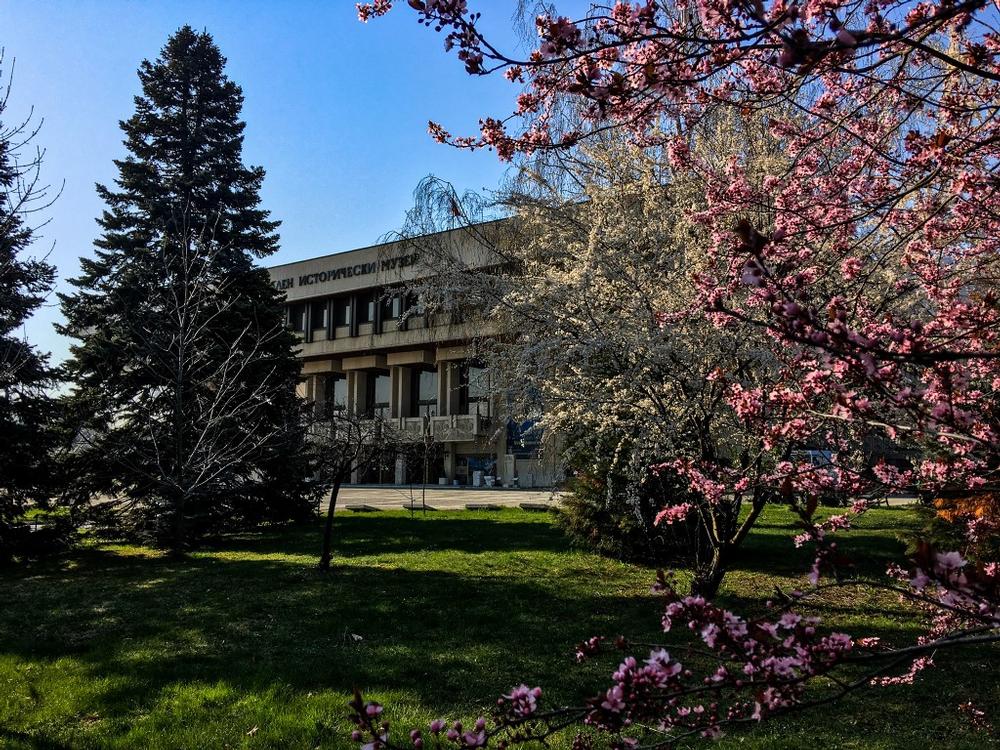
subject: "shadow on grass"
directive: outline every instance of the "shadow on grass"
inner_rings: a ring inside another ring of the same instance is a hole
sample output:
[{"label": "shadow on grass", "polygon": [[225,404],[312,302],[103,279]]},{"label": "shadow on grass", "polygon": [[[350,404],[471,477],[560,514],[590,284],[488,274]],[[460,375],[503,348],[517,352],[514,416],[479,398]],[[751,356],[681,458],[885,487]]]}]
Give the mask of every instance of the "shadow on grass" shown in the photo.
[{"label": "shadow on grass", "polygon": [[[805,577],[815,555],[811,544],[797,549],[792,542],[792,535],[767,535],[751,533],[739,551],[730,569],[761,572],[792,578]],[[880,535],[869,528],[842,532],[838,539],[838,548],[854,566],[854,572],[867,576],[883,576],[889,562],[900,562],[904,557],[906,545],[902,542],[884,534]]]},{"label": "shadow on grass", "polygon": [[[563,552],[569,549],[569,544],[561,533],[546,522],[512,522],[501,513],[494,517],[484,518],[467,516],[454,518],[431,512],[424,516],[418,512],[412,515],[394,514],[337,515],[335,522],[335,538],[336,554],[341,557],[373,556],[406,552],[450,550],[457,552],[475,553],[522,550]],[[321,526],[317,524],[303,524],[293,529],[222,539],[212,547],[219,549],[234,549],[244,544],[257,553],[319,554]]]},{"label": "shadow on grass", "polygon": [[[252,558],[276,550],[277,539],[234,539],[218,552],[178,561],[152,556],[130,556],[99,549],[84,550],[59,566],[37,567],[20,575],[0,577],[0,655],[12,655],[25,662],[49,664],[66,657],[76,661],[90,678],[107,681],[89,710],[109,716],[157,703],[165,689],[176,684],[224,682],[237,691],[261,692],[280,684],[294,691],[412,690],[426,706],[443,710],[492,702],[499,693],[527,678],[558,685],[556,695],[572,701],[591,693],[607,670],[573,666],[572,644],[596,633],[618,632],[623,622],[646,623],[654,634],[658,620],[656,601],[639,587],[592,587],[590,595],[535,571],[481,575],[473,571],[423,570],[350,564],[353,555],[381,553],[406,544],[398,519],[351,521],[342,525],[335,570],[324,576],[302,561]],[[441,520],[430,536],[471,549],[475,534],[497,548],[511,547],[513,532],[500,522]],[[282,553],[314,553],[318,526],[285,532]],[[556,547],[560,536],[546,525],[519,522],[517,538]],[[555,541],[544,544],[545,529]]]},{"label": "shadow on grass", "polygon": [[[298,713],[306,695],[353,690],[414,696],[422,709],[435,714],[472,715],[522,679],[545,686],[549,705],[578,701],[603,686],[619,654],[577,667],[570,656],[573,643],[595,634],[615,635],[625,628],[636,640],[659,641],[660,602],[648,593],[651,571],[570,551],[559,529],[523,516],[412,518],[396,515],[337,518],[336,569],[326,576],[314,570],[321,525],[314,524],[224,540],[213,549],[180,562],[132,549],[87,549],[58,562],[0,575],[0,683],[40,698],[47,719],[0,727],[0,746],[60,748],[60,727],[75,727],[89,714],[110,719],[102,740],[126,737],[134,718],[154,713],[190,723],[237,722],[245,696]],[[732,569],[748,582],[724,588],[724,600],[759,606],[775,583],[802,575],[810,554],[792,547],[790,528],[776,521],[754,531]],[[844,535],[845,544],[879,571],[903,549],[889,534],[862,528]],[[893,641],[912,640],[913,620],[889,611],[873,618],[866,632]],[[875,614],[869,602],[844,600],[825,603],[823,613],[855,619]],[[304,746],[314,737],[346,737],[343,731],[300,726]],[[53,691],[63,691],[66,708],[57,711]],[[288,736],[277,734],[270,747],[286,746]],[[342,711],[343,697],[332,696],[333,711]],[[170,734],[162,746],[185,744]],[[233,735],[239,743],[249,725]]]},{"label": "shadow on grass", "polygon": [[70,745],[55,741],[37,737],[27,733],[8,729],[0,726],[0,743],[5,750],[55,750],[72,750]]}]

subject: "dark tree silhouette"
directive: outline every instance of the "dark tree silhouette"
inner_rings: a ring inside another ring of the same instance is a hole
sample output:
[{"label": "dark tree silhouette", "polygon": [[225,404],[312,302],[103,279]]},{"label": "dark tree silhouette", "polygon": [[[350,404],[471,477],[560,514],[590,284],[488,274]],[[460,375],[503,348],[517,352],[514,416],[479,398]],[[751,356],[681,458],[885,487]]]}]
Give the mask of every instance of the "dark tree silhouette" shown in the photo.
[{"label": "dark tree silhouette", "polygon": [[114,187],[97,186],[106,204],[95,258],[82,259],[83,274],[72,282],[79,291],[61,297],[67,322],[61,331],[77,339],[68,368],[76,386],[68,404],[77,424],[78,456],[87,493],[116,498],[127,529],[181,552],[196,536],[260,521],[298,518],[309,512],[296,385],[299,371],[294,336],[283,328],[283,305],[265,270],[253,262],[277,250],[277,223],[259,206],[263,169],[243,165],[242,91],[224,73],[225,60],[209,34],[184,27],[171,36],[157,60],[139,66],[142,94],[135,98],[136,114],[122,123],[128,155],[116,163],[119,173]]},{"label": "dark tree silhouette", "polygon": [[30,143],[37,131],[29,119],[9,126],[5,120],[11,80],[10,76],[0,96],[0,564],[12,556],[19,525],[28,504],[48,496],[44,481],[49,474],[44,468],[50,455],[52,403],[46,390],[55,383],[56,375],[44,355],[27,341],[22,330],[25,322],[44,301],[54,282],[55,269],[43,260],[25,256],[36,236],[31,217],[51,204],[46,186],[39,181],[43,154],[39,149],[30,150]]}]

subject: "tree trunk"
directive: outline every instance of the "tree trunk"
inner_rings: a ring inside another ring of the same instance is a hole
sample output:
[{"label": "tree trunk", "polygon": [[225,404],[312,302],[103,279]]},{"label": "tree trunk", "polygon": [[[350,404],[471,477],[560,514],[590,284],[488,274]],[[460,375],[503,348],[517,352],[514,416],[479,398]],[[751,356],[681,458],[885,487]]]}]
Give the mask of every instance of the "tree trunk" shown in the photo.
[{"label": "tree trunk", "polygon": [[329,504],[325,524],[322,551],[318,567],[322,571],[329,571],[332,558],[332,538],[334,514],[338,495],[341,484],[339,477],[335,482],[331,490]]},{"label": "tree trunk", "polygon": [[[750,513],[736,529],[716,542],[709,538],[712,552],[710,560],[704,563],[697,562],[694,569],[694,574],[690,587],[690,594],[710,599],[716,595],[730,563],[758,519],[765,506],[768,495],[755,488]],[[738,519],[741,502],[734,506],[732,517],[719,519],[727,524],[735,523]],[[715,538],[719,539],[717,531]]]},{"label": "tree trunk", "polygon": [[704,597],[706,599],[712,599],[717,593],[725,574],[728,555],[724,554],[724,550],[714,546],[711,560],[705,564],[695,568],[690,587],[691,595]]},{"label": "tree trunk", "polygon": [[184,556],[186,545],[186,527],[184,514],[186,510],[186,504],[184,495],[180,493],[175,501],[175,511],[173,519],[170,550],[172,556],[179,558]]}]

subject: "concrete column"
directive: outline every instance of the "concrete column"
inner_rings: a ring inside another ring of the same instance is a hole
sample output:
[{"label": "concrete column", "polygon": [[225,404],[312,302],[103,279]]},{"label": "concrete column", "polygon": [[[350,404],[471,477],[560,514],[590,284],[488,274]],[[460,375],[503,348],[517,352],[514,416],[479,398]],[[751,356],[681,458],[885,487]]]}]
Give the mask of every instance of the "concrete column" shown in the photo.
[{"label": "concrete column", "polygon": [[297,395],[307,401],[312,402],[317,401],[318,397],[322,395],[319,391],[319,377],[316,375],[304,375],[297,385],[296,390]]},{"label": "concrete column", "polygon": [[448,408],[447,389],[448,379],[447,375],[448,371],[448,362],[440,360],[437,364],[437,371],[438,375],[437,382],[437,386],[438,416],[444,416],[448,415]]},{"label": "concrete column", "polygon": [[326,340],[333,340],[335,337],[335,315],[334,298],[332,297],[326,300],[326,316],[327,320],[326,333]]},{"label": "concrete column", "polygon": [[438,365],[438,404],[439,414],[443,416],[458,414],[460,401],[460,374],[458,362],[450,361],[440,361]]},{"label": "concrete column", "polygon": [[515,472],[515,458],[513,454],[507,454],[505,453],[502,458],[502,463],[499,469],[500,474],[503,478],[504,485],[508,485],[512,482]]},{"label": "concrete column", "polygon": [[505,428],[497,431],[493,446],[493,452],[495,460],[495,464],[494,475],[498,485],[501,481],[500,477],[503,469],[503,458],[506,452],[507,436]]},{"label": "concrete column", "polygon": [[443,459],[444,467],[444,474],[450,482],[456,478],[456,458],[455,447],[453,443],[446,443],[444,449]]},{"label": "concrete column", "polygon": [[350,315],[349,334],[352,338],[358,336],[358,295],[353,293],[350,297]]},{"label": "concrete column", "polygon": [[349,412],[353,414],[358,414],[362,413],[367,403],[368,379],[366,371],[360,370],[347,371],[348,402],[347,407]]},{"label": "concrete column", "polygon": [[452,362],[450,374],[451,379],[450,398],[450,407],[452,415],[461,413],[461,371],[460,362]]},{"label": "concrete column", "polygon": [[383,331],[383,303],[380,291],[377,289],[373,291],[375,301],[375,305],[373,327],[373,332],[380,335]]},{"label": "concrete column", "polygon": [[313,323],[312,318],[312,311],[313,305],[310,300],[305,300],[304,321],[304,341],[308,343],[313,341],[312,334]]},{"label": "concrete column", "polygon": [[355,413],[355,389],[356,391],[355,383],[356,373],[349,371],[345,373],[346,385],[346,408],[349,413]]},{"label": "concrete column", "polygon": [[411,416],[411,396],[412,368],[404,366],[392,366],[390,370],[390,416],[395,419]]}]

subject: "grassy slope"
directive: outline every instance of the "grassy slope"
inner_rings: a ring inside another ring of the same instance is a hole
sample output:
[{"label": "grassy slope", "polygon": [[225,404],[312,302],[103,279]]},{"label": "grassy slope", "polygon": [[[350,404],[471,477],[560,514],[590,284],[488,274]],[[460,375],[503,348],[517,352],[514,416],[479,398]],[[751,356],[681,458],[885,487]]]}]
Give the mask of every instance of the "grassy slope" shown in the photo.
[{"label": "grassy slope", "polygon": [[[600,686],[609,663],[572,664],[571,645],[589,635],[622,631],[647,640],[656,637],[657,602],[649,593],[652,571],[570,550],[546,516],[509,511],[491,514],[429,514],[426,519],[400,514],[340,518],[336,572],[324,578],[313,571],[319,526],[238,539],[179,564],[140,547],[104,546],[80,551],[68,559],[0,575],[0,747],[286,748],[349,747],[344,705],[355,685],[389,704],[392,723],[414,726],[438,715],[474,717],[500,693],[521,680],[543,685],[549,702],[577,701]],[[914,687],[862,692],[840,707],[784,720],[724,740],[721,746],[759,748],[842,747],[885,748],[989,746],[991,740],[966,728],[953,707],[970,698],[988,709],[1000,709],[1000,688],[995,649],[958,654]],[[777,584],[788,585],[800,575],[803,557],[790,546],[788,512],[774,507],[752,537],[742,561],[724,582],[724,596],[733,604],[758,608]],[[842,597],[823,608],[843,629],[860,628],[895,640],[912,639],[917,622],[890,600],[890,616],[875,616],[870,600]],[[902,552],[894,534],[911,519],[905,511],[874,511],[849,538],[853,549],[863,548],[877,569]]]}]

